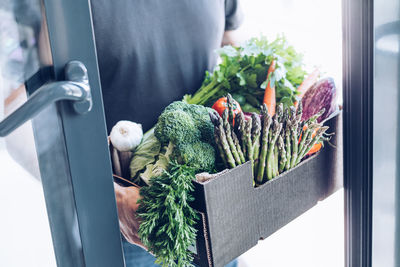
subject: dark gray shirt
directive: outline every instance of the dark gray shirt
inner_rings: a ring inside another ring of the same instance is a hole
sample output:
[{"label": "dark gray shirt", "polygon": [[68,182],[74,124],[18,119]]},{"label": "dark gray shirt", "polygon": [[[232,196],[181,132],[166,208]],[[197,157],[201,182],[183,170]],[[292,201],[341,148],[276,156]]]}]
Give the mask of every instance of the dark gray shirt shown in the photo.
[{"label": "dark gray shirt", "polygon": [[115,1],[107,0],[91,0],[92,6],[95,35],[107,126],[108,130],[118,121],[123,119],[142,123],[145,131],[155,124],[159,115],[168,104],[175,100],[181,100],[183,95],[193,93],[201,86],[205,70],[212,70],[216,62],[216,56],[215,51],[221,44],[224,31],[236,29],[240,25],[241,17],[237,0],[119,0]]}]

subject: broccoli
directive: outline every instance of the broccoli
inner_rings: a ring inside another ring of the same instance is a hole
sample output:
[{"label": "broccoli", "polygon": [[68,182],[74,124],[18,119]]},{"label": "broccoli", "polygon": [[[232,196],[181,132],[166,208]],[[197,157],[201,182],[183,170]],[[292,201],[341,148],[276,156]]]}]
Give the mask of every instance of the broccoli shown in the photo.
[{"label": "broccoli", "polygon": [[[160,167],[163,168],[172,161],[191,167],[197,172],[205,171],[210,172],[214,171],[215,160],[214,137],[214,127],[209,117],[209,108],[200,105],[188,104],[182,101],[176,101],[166,107],[160,116],[157,123],[154,128],[154,135],[159,141],[163,147],[155,158],[145,166],[142,166],[141,171],[138,172],[138,167],[134,168],[135,172],[131,173],[132,179],[139,177],[147,183],[150,178],[160,174]],[[132,161],[133,163],[141,152],[136,150],[133,156]]]},{"label": "broccoli", "polygon": [[193,168],[198,172],[206,171],[211,172],[214,170],[215,160],[216,157],[214,147],[208,143],[198,141],[192,144],[188,143],[178,146],[176,146],[172,155],[171,154],[171,158],[176,160],[178,163],[185,164]]},{"label": "broccoli", "polygon": [[163,145],[167,145],[170,141],[175,144],[178,144],[184,142],[193,142],[200,138],[200,132],[190,114],[181,110],[174,110],[169,111],[164,111],[159,118],[154,131],[156,137]]},{"label": "broccoli", "polygon": [[213,135],[214,128],[209,117],[209,108],[199,105],[188,104],[181,101],[175,101],[165,108],[165,109],[159,118],[155,128],[155,134],[159,141],[165,145],[170,141],[177,145],[181,143],[192,143],[197,140],[213,144],[214,140]]}]

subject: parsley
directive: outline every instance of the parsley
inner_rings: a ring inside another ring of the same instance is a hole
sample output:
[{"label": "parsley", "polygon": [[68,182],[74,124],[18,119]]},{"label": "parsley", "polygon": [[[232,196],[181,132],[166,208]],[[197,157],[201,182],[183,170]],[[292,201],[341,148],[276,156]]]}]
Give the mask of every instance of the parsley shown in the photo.
[{"label": "parsley", "polygon": [[195,200],[191,193],[194,189],[192,182],[195,178],[195,174],[194,169],[186,166],[171,162],[169,170],[164,172],[159,176],[150,179],[151,186],[142,187],[140,191],[142,198],[139,202],[138,214],[142,221],[139,230],[139,235],[143,243],[156,257],[156,263],[165,266],[192,266],[193,254],[187,249],[194,244],[196,239],[196,233],[195,224],[198,217],[194,210],[188,204]]},{"label": "parsley", "polygon": [[258,107],[262,104],[264,93],[267,83],[266,78],[269,66],[272,60],[276,59],[276,69],[270,77],[271,85],[276,87],[276,91],[277,103],[283,103],[286,105],[292,105],[295,99],[297,93],[296,89],[302,82],[306,73],[303,68],[302,55],[296,52],[293,46],[290,46],[284,36],[278,36],[274,41],[269,42],[266,37],[252,38],[240,47],[225,46],[217,51],[220,56],[222,61],[215,69],[211,75],[208,71],[201,87],[193,96],[187,94],[183,99],[190,104],[212,105],[219,98],[224,96],[228,93],[241,95],[245,97],[245,102],[241,103],[243,111],[250,111]]}]

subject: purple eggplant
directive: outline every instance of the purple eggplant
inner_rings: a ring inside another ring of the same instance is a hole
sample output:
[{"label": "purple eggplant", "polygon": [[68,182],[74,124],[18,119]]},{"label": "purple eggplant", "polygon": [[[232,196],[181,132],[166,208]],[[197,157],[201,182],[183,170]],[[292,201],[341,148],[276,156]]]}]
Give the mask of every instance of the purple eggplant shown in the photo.
[{"label": "purple eggplant", "polygon": [[318,123],[324,120],[337,109],[337,98],[336,89],[333,78],[325,78],[318,81],[306,92],[301,101],[303,106],[302,120],[304,121],[308,119],[317,113],[325,107],[325,112],[318,119]]}]

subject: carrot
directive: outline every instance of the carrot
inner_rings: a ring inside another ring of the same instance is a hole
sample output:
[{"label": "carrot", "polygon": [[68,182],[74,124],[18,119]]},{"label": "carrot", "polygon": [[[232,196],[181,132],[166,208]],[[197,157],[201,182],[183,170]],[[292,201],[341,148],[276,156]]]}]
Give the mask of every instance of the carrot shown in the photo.
[{"label": "carrot", "polygon": [[[272,116],[275,114],[276,106],[276,100],[275,91],[275,87],[271,87],[271,85],[270,81],[269,81],[265,90],[263,104],[264,102],[267,106],[269,115]],[[275,70],[275,60],[273,60],[270,65],[268,71],[267,75],[267,79],[270,79],[270,77]]]},{"label": "carrot", "polygon": [[[318,68],[317,68],[305,79],[304,79],[300,86],[296,89],[299,93],[300,94],[296,97],[299,99],[301,99],[307,91],[309,89],[310,89],[313,84],[317,81],[320,74],[320,72]],[[297,107],[297,101],[293,104]]]},{"label": "carrot", "polygon": [[317,143],[314,145],[313,146],[306,155],[311,155],[317,152],[322,148],[322,144],[321,143]]}]

